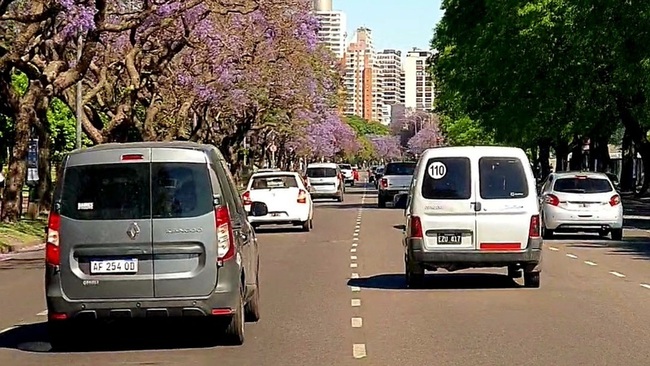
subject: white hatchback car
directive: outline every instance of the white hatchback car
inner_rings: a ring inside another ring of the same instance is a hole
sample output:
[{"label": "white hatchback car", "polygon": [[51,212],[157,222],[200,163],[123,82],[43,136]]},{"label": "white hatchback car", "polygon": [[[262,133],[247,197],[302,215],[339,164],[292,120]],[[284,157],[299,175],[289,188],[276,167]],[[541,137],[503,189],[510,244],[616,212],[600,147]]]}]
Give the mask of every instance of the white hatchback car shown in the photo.
[{"label": "white hatchback car", "polygon": [[246,191],[242,195],[243,202],[246,210],[250,212],[251,202],[264,202],[268,208],[268,213],[264,216],[249,216],[249,221],[254,228],[263,225],[283,225],[290,224],[302,226],[303,231],[310,231],[313,227],[313,204],[311,196],[300,175],[296,172],[278,171],[276,172],[254,173],[249,180]]},{"label": "white hatchback car", "polygon": [[426,271],[441,268],[452,271],[470,268],[493,267],[507,267],[510,278],[520,277],[523,269],[525,287],[540,287],[542,241],[540,230],[539,204],[536,193],[536,181],[525,152],[517,147],[446,147],[427,149],[421,156],[416,166],[405,213],[407,222],[404,228],[404,254],[406,278],[408,287],[421,286]]},{"label": "white hatchback car", "polygon": [[544,181],[540,190],[540,198],[542,202],[542,230],[545,238],[551,238],[555,232],[598,232],[602,237],[610,233],[613,240],[621,240],[623,232],[623,206],[619,195],[607,175],[603,173],[587,172],[557,172],[549,175]]}]

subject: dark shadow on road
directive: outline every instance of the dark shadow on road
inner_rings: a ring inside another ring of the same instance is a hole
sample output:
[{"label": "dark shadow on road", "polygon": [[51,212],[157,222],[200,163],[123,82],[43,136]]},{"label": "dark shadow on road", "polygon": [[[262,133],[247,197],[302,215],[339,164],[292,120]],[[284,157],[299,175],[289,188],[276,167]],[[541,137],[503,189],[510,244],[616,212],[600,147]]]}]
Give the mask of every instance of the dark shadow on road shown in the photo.
[{"label": "dark shadow on road", "polygon": [[268,225],[270,226],[265,226],[259,227],[255,229],[256,234],[286,234],[301,233],[303,232],[301,227],[288,225],[276,226]]},{"label": "dark shadow on road", "polygon": [[[214,328],[209,327],[205,322],[198,322],[191,324],[174,324],[170,321],[158,321],[154,323],[148,321],[146,325],[140,322],[116,323],[109,325],[103,323],[95,325],[88,323],[87,333],[79,332],[78,337],[68,349],[53,349],[50,343],[46,323],[37,323],[18,326],[12,329],[0,334],[0,348],[41,353],[76,352],[108,352],[164,350],[203,348],[209,348],[225,344],[215,333]],[[199,330],[203,327],[204,331]]]},{"label": "dark shadow on road", "polygon": [[403,231],[406,229],[406,225],[402,224],[398,224],[400,225],[393,225],[393,228],[398,230]]},{"label": "dark shadow on road", "polygon": [[522,287],[506,275],[489,273],[451,273],[429,274],[425,275],[425,281],[423,285],[420,289],[409,289],[406,287],[405,276],[401,273],[393,273],[391,274],[382,274],[364,278],[352,279],[348,280],[348,286],[355,286],[370,289],[393,290],[413,290],[417,291],[428,290],[458,290],[481,289],[500,289],[515,288]]},{"label": "dark shadow on road", "polygon": [[565,246],[568,248],[575,248],[599,250],[609,255],[618,255],[627,256],[637,260],[650,260],[650,237],[636,236],[626,236],[623,241],[604,240],[575,244],[569,244]]},{"label": "dark shadow on road", "polygon": [[321,204],[315,207],[324,208],[347,209],[357,209],[361,208],[366,209],[378,209],[376,204],[368,203],[347,203],[343,202],[343,203]]},{"label": "dark shadow on road", "polygon": [[44,258],[31,258],[27,259],[19,258],[12,258],[5,261],[0,262],[0,271],[20,269],[40,269],[44,268]]}]

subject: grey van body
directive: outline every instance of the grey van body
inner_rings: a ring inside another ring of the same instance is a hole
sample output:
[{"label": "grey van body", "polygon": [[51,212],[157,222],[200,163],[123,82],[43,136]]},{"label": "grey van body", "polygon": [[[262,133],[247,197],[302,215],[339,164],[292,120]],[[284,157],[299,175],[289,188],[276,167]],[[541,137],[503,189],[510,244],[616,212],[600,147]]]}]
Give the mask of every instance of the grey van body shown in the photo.
[{"label": "grey van body", "polygon": [[[214,146],[185,142],[150,142],[144,143],[106,144],[70,153],[64,158],[54,194],[52,214],[59,215],[59,265],[46,264],[46,296],[50,324],[55,333],[65,327],[56,325],[87,319],[169,317],[188,317],[241,318],[241,340],[235,343],[243,342],[243,313],[257,321],[259,260],[257,241],[224,158]],[[230,260],[218,261],[216,215],[216,207],[226,207],[229,213],[236,253]],[[137,270],[130,273],[92,273],[91,262],[96,270],[112,264],[100,260],[137,260]]]}]

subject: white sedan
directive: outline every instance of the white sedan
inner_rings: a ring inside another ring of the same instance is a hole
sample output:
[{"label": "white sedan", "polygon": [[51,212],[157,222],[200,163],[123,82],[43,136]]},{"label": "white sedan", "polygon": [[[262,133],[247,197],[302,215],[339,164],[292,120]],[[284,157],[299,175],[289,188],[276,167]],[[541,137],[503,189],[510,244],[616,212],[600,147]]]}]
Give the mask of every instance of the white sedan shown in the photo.
[{"label": "white sedan", "polygon": [[251,202],[264,202],[268,208],[268,213],[264,216],[249,216],[249,222],[255,227],[262,225],[284,225],[291,224],[302,227],[303,231],[310,231],[313,227],[313,202],[308,188],[298,173],[286,171],[256,173],[252,175],[242,196],[244,207],[250,212]]}]

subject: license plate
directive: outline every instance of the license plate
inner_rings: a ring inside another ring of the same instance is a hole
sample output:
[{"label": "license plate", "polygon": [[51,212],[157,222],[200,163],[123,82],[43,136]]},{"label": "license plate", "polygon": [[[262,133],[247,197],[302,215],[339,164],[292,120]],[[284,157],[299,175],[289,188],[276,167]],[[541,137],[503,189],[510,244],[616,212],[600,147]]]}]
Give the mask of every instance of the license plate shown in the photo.
[{"label": "license plate", "polygon": [[440,244],[461,244],[462,240],[462,235],[460,234],[438,234],[437,237],[437,243]]},{"label": "license plate", "polygon": [[278,217],[283,215],[280,213],[271,213],[270,215],[273,217]]},{"label": "license plate", "polygon": [[132,273],[137,273],[138,269],[138,259],[130,259],[128,260],[113,260],[91,261],[90,264],[90,272],[94,274],[109,274]]}]

